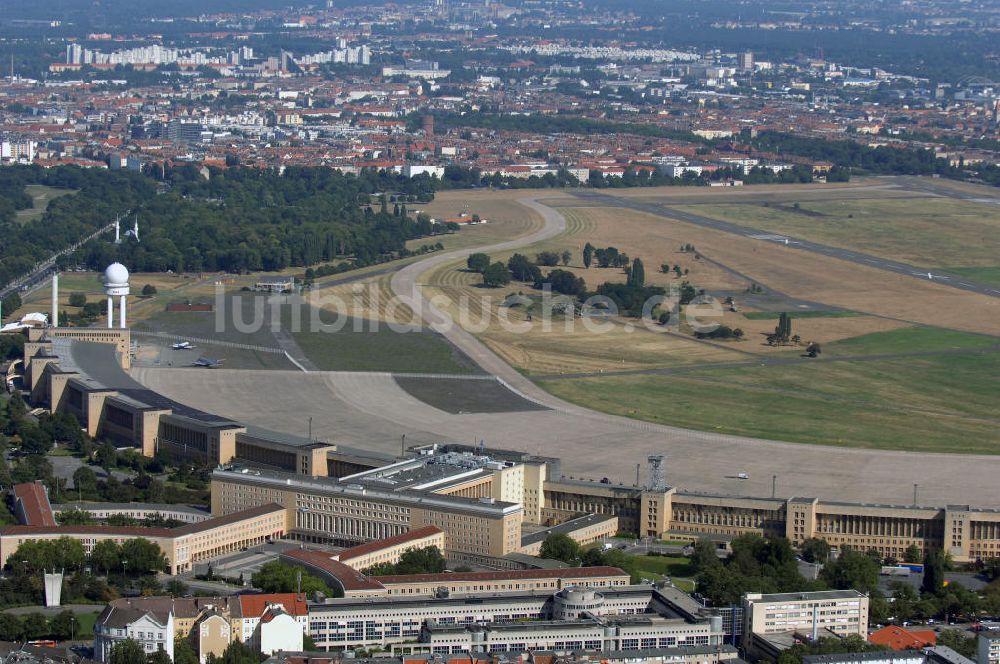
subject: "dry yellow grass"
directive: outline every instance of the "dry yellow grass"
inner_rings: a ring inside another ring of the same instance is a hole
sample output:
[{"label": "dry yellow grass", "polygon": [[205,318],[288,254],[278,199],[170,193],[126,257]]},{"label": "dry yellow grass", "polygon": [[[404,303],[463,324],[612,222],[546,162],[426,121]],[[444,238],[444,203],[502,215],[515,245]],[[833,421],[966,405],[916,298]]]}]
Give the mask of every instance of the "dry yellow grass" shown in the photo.
[{"label": "dry yellow grass", "polygon": [[[836,341],[876,332],[883,332],[911,326],[907,323],[902,321],[872,316],[796,318],[794,311],[789,311],[792,318],[793,334],[801,338],[803,345],[813,341],[823,345]],[[765,337],[774,332],[778,320],[749,320],[741,313],[734,313],[726,311],[721,321],[724,325],[744,330],[746,340],[740,344],[740,349],[757,353],[769,353],[787,351],[787,346],[767,346]]]},{"label": "dry yellow grass", "polygon": [[[830,258],[773,243],[737,237],[730,234],[631,210],[595,209],[575,210],[577,214],[593,215],[601,227],[613,226],[623,232],[618,246],[633,246],[637,241],[628,237],[628,229],[643,228],[642,242],[650,248],[642,256],[648,267],[653,261],[645,259],[647,255],[666,255],[675,249],[676,239],[694,244],[701,253],[751,278],[756,282],[795,298],[816,301],[850,310],[917,323],[971,332],[1000,335],[1000,300],[934,283]],[[693,271],[689,278],[693,283],[711,288],[717,287]]]}]

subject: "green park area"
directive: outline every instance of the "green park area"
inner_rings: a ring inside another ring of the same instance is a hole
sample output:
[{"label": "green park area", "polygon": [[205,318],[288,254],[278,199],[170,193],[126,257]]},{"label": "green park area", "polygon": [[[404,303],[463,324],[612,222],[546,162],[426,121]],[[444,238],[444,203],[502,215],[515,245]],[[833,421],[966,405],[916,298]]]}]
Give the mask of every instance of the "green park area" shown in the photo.
[{"label": "green park area", "polygon": [[60,197],[76,193],[76,190],[63,188],[58,188],[45,185],[35,184],[25,185],[25,191],[32,199],[32,207],[16,211],[16,218],[17,222],[22,224],[39,219],[43,215],[49,204],[53,200]]}]

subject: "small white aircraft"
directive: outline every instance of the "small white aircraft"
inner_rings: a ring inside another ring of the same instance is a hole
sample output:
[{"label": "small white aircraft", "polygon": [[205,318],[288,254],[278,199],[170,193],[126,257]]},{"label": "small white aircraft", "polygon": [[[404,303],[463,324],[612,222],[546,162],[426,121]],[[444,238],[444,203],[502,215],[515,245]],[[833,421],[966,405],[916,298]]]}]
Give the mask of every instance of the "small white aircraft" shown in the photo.
[{"label": "small white aircraft", "polygon": [[188,350],[196,347],[189,342],[185,341],[181,341],[174,343],[171,347],[176,350]]}]

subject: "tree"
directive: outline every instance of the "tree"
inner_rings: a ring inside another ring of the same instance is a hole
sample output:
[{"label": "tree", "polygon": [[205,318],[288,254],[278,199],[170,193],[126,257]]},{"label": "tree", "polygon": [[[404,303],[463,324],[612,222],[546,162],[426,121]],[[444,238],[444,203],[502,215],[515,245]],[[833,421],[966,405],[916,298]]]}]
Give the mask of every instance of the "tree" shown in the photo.
[{"label": "tree", "polygon": [[929,550],[924,558],[924,573],[921,588],[924,592],[934,594],[940,593],[944,586],[945,559],[943,553],[938,550]]},{"label": "tree", "polygon": [[803,541],[799,548],[802,556],[805,561],[812,563],[825,563],[828,561],[831,548],[829,544],[824,539],[816,538],[810,538]]},{"label": "tree", "polygon": [[148,660],[148,664],[172,664],[170,657],[162,647],[159,647],[155,652],[149,655]]},{"label": "tree", "polygon": [[97,491],[97,474],[92,470],[86,466],[81,466],[73,472],[73,488],[76,489],[78,494],[85,496],[89,496],[93,494]]},{"label": "tree", "polygon": [[533,283],[541,279],[542,275],[540,269],[535,265],[525,256],[515,252],[508,261],[507,266],[511,273],[513,279]]},{"label": "tree", "polygon": [[272,561],[262,566],[259,571],[254,573],[250,579],[253,586],[269,593],[285,593],[294,592],[313,593],[318,591],[333,596],[332,592],[325,582],[300,568],[276,561]]},{"label": "tree", "polygon": [[121,566],[121,552],[120,548],[116,542],[112,540],[102,540],[95,544],[90,554],[90,562],[93,567],[98,570],[107,573]]},{"label": "tree", "polygon": [[127,571],[134,573],[146,573],[161,572],[165,569],[167,564],[166,559],[159,546],[152,542],[143,538],[135,538],[124,541],[121,546],[121,558],[127,562]]},{"label": "tree", "polygon": [[580,560],[580,551],[578,543],[567,535],[560,533],[554,533],[547,536],[542,544],[539,556],[544,559],[549,559],[560,560],[569,564],[574,565],[579,564]]},{"label": "tree", "polygon": [[191,643],[189,639],[175,639],[174,648],[174,664],[199,664],[199,658],[197,653]]},{"label": "tree", "polygon": [[28,424],[19,428],[19,432],[21,439],[21,450],[27,454],[44,455],[52,449],[53,445],[52,438],[36,424]]},{"label": "tree", "polygon": [[411,549],[400,555],[399,561],[396,565],[398,574],[410,574],[439,573],[444,572],[447,566],[446,560],[436,545],[417,549]]},{"label": "tree", "polygon": [[870,593],[877,589],[880,570],[880,563],[866,554],[855,550],[849,547],[844,547],[838,559],[825,564],[821,577],[832,587],[838,589],[854,589],[864,593]]},{"label": "tree", "polygon": [[977,642],[975,636],[966,636],[960,629],[945,629],[938,634],[937,641],[937,645],[941,645],[949,647],[965,657],[971,659],[975,660],[977,652]]},{"label": "tree", "polygon": [[807,346],[806,351],[806,355],[811,358],[815,358],[822,352],[819,342],[810,342]]},{"label": "tree", "polygon": [[679,296],[679,305],[685,305],[690,304],[697,295],[697,290],[693,285],[686,281],[683,281],[680,287]]},{"label": "tree", "polygon": [[504,263],[500,262],[495,262],[483,271],[483,284],[488,287],[494,288],[504,286],[510,283],[511,279],[511,275],[510,271]]},{"label": "tree", "polygon": [[553,267],[559,264],[560,256],[556,251],[543,251],[536,254],[536,264],[544,266]]},{"label": "tree", "polygon": [[175,597],[182,597],[188,594],[188,586],[178,579],[172,579],[166,585],[166,591],[171,595]]},{"label": "tree", "polygon": [[8,613],[0,613],[0,641],[20,641],[24,639],[24,627],[21,619],[16,615]]},{"label": "tree", "polygon": [[147,664],[145,651],[138,642],[132,639],[125,639],[115,644],[112,648],[108,660],[108,664]]},{"label": "tree", "polygon": [[561,254],[561,261],[564,266],[568,266],[572,258],[572,252],[568,250],[564,250]]},{"label": "tree", "polygon": [[791,334],[791,318],[787,313],[782,312],[779,317],[779,322],[775,329],[774,336],[777,342],[784,343],[790,342]]},{"label": "tree", "polygon": [[899,580],[895,580],[889,583],[889,588],[893,597],[892,608],[893,614],[899,622],[909,621],[915,617],[916,606],[920,599],[919,595],[914,587],[907,583]]},{"label": "tree", "polygon": [[48,620],[48,624],[47,635],[56,640],[67,640],[72,638],[78,634],[79,622],[74,613],[69,610],[63,610]]},{"label": "tree", "polygon": [[[210,664],[259,664],[266,658],[263,654],[254,650],[247,645],[239,641],[232,641],[226,648],[221,657],[215,657],[210,655],[208,660]],[[110,664],[118,664],[113,662]]]},{"label": "tree", "polygon": [[151,284],[145,284],[142,289],[141,294],[144,296],[149,296],[156,295],[157,291],[156,287]]},{"label": "tree", "polygon": [[72,292],[69,297],[68,302],[70,306],[77,307],[84,307],[87,303],[87,299],[85,293],[79,292]]},{"label": "tree", "polygon": [[920,563],[923,557],[921,549],[916,544],[912,544],[905,550],[903,560],[908,563]]},{"label": "tree", "polygon": [[78,509],[73,509],[69,510],[64,510],[58,513],[57,518],[60,525],[87,525],[93,523],[93,518],[90,512]]},{"label": "tree", "polygon": [[644,265],[640,258],[636,258],[632,263],[628,276],[627,284],[632,287],[637,288],[642,288],[645,284],[645,278]]},{"label": "tree", "polygon": [[467,259],[467,268],[473,272],[484,273],[490,265],[490,259],[488,255],[484,253],[478,252],[469,255]]},{"label": "tree", "polygon": [[594,248],[588,241],[585,245],[582,253],[584,266],[588,270],[593,260]]}]

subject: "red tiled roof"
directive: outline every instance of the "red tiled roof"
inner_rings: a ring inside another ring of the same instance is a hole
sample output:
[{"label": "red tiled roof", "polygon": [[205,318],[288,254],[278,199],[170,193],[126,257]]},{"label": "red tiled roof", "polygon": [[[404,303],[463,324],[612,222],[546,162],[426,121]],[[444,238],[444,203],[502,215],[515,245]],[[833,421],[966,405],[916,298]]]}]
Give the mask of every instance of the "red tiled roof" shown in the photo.
[{"label": "red tiled roof", "polygon": [[362,556],[373,552],[400,545],[408,542],[426,538],[444,532],[435,526],[426,526],[421,528],[380,540],[371,541],[346,550],[337,555],[341,562]]},{"label": "red tiled roof", "polygon": [[578,578],[589,578],[609,576],[620,576],[625,577],[629,575],[619,568],[606,566],[552,569],[472,572],[456,572],[432,574],[390,575],[376,577],[383,584],[396,584],[425,582],[521,580],[565,578],[569,579]]},{"label": "red tiled roof", "polygon": [[340,584],[345,591],[362,590],[380,590],[384,588],[382,584],[369,578],[345,564],[331,558],[329,554],[318,551],[299,549],[283,552],[281,557],[307,566],[320,571]]},{"label": "red tiled roof", "polygon": [[296,616],[308,615],[308,611],[305,594],[285,593],[272,593],[270,594],[256,594],[240,595],[239,598],[242,614],[245,618],[262,616],[269,604],[280,604],[287,613]]},{"label": "red tiled roof", "polygon": [[44,486],[39,482],[16,484],[13,489],[15,498],[21,508],[26,526],[58,526],[55,518]]},{"label": "red tiled roof", "polygon": [[932,630],[909,631],[894,625],[889,625],[871,634],[868,638],[869,642],[878,645],[888,647],[895,651],[914,649],[919,649],[936,644],[936,633]]}]

